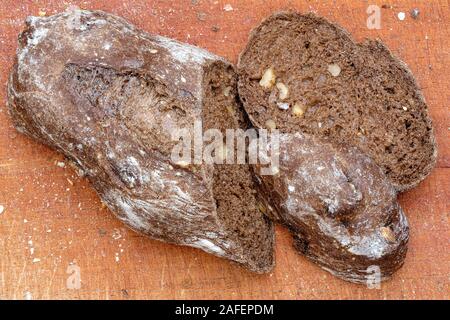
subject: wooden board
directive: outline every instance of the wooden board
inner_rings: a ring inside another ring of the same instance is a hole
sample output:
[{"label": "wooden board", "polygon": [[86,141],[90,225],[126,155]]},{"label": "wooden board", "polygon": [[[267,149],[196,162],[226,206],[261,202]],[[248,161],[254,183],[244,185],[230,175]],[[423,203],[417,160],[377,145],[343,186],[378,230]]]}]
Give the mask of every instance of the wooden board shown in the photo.
[{"label": "wooden board", "polygon": [[[382,8],[381,30],[369,30],[366,25],[368,4],[384,5],[384,1],[284,1],[280,0],[224,1],[189,0],[171,1],[120,1],[30,1],[2,0],[0,6],[0,203],[6,208],[0,216],[0,299],[12,298],[55,299],[78,298],[91,299],[198,298],[337,299],[363,298],[378,299],[449,299],[450,258],[449,253],[450,168],[450,92],[450,18],[449,1],[388,1],[390,7]],[[302,12],[313,11],[343,25],[358,39],[379,37],[410,66],[422,87],[428,102],[439,146],[438,168],[417,188],[400,196],[400,200],[410,220],[411,238],[405,266],[389,282],[383,283],[379,290],[347,283],[333,277],[294,252],[287,232],[278,226],[276,252],[277,265],[273,273],[266,275],[254,275],[237,266],[196,249],[170,245],[145,238],[128,230],[103,208],[94,191],[70,167],[60,168],[54,161],[65,161],[60,155],[17,133],[13,128],[5,106],[5,86],[16,48],[16,38],[26,16],[45,13],[49,15],[66,9],[71,4],[87,9],[102,9],[123,16],[144,30],[175,38],[205,48],[234,62],[246,42],[249,32],[264,17],[276,10],[292,8]],[[80,270],[81,285],[80,289],[68,289],[67,279],[73,279],[73,271]],[[409,9],[420,8],[420,16],[416,21],[409,16]],[[406,20],[400,21],[396,15],[401,11],[406,13]],[[233,10],[223,10],[228,3]]]}]

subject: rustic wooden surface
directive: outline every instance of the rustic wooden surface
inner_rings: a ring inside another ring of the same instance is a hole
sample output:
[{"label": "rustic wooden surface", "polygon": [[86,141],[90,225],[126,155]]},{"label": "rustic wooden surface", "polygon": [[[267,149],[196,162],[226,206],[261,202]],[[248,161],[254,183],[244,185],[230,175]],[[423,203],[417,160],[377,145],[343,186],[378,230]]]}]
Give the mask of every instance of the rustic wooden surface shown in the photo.
[{"label": "rustic wooden surface", "polygon": [[[2,0],[0,6],[0,204],[6,208],[0,215],[0,299],[23,299],[70,298],[79,299],[210,298],[341,299],[360,298],[393,299],[450,299],[450,261],[449,250],[450,177],[450,109],[450,14],[449,1],[293,1],[271,0],[235,1],[231,0],[129,1],[30,1]],[[276,10],[291,8],[302,12],[313,11],[343,25],[358,39],[379,37],[412,69],[422,87],[428,102],[439,146],[439,162],[431,176],[416,189],[401,195],[400,200],[410,220],[411,240],[405,265],[391,281],[382,284],[379,290],[351,284],[338,280],[294,253],[289,235],[278,227],[276,251],[277,266],[272,274],[260,276],[252,274],[228,262],[195,249],[170,245],[147,239],[128,230],[103,208],[93,190],[70,167],[60,168],[54,161],[65,161],[60,155],[17,133],[12,127],[5,105],[5,86],[16,48],[16,38],[27,15],[50,14],[64,10],[71,4],[87,9],[103,9],[124,17],[144,30],[175,38],[205,48],[234,62],[246,42],[249,31],[264,17]],[[366,26],[368,4],[383,5],[381,30],[369,30]],[[66,284],[70,265],[80,267],[81,289],[68,289]],[[420,17],[415,21],[408,13],[414,7],[420,8]],[[400,21],[396,15],[401,11],[406,13],[406,20]],[[223,10],[228,3],[234,10]]]}]

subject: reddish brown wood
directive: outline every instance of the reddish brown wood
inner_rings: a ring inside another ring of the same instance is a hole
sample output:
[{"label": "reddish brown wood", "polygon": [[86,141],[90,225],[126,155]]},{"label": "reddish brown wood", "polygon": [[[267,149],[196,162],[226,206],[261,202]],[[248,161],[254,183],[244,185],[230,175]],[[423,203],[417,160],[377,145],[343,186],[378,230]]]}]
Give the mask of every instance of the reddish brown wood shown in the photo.
[{"label": "reddish brown wood", "polygon": [[[16,38],[26,16],[44,12],[48,15],[65,9],[70,4],[59,1],[27,1],[3,0],[0,6],[0,203],[6,208],[0,216],[0,299],[32,297],[36,299],[49,298],[125,299],[162,298],[260,298],[327,299],[374,298],[387,299],[450,298],[449,214],[450,210],[450,115],[449,111],[450,13],[448,1],[388,1],[392,8],[382,9],[382,30],[368,30],[366,25],[368,1],[284,1],[280,0],[224,1],[118,1],[70,1],[75,5],[88,9],[102,9],[123,16],[143,29],[198,45],[235,62],[246,41],[249,32],[261,19],[275,10],[291,8],[302,12],[313,11],[343,25],[358,39],[379,37],[412,69],[423,89],[433,119],[439,146],[438,168],[417,188],[402,195],[400,199],[409,218],[411,227],[410,249],[405,265],[391,281],[383,284],[380,290],[372,290],[338,280],[296,254],[291,247],[291,240],[286,231],[278,226],[276,252],[277,266],[272,274],[259,276],[195,249],[175,246],[147,239],[128,230],[102,207],[95,193],[84,179],[78,178],[72,169],[58,167],[54,161],[64,161],[60,155],[17,133],[13,129],[5,107],[5,83],[14,58]],[[66,289],[67,269],[72,262],[80,267],[82,281],[80,290]],[[413,20],[407,12],[416,7],[420,9],[419,19]],[[402,22],[396,16],[400,10],[408,14]],[[381,6],[384,2],[375,0],[370,2]],[[233,11],[222,9],[229,3]]]}]

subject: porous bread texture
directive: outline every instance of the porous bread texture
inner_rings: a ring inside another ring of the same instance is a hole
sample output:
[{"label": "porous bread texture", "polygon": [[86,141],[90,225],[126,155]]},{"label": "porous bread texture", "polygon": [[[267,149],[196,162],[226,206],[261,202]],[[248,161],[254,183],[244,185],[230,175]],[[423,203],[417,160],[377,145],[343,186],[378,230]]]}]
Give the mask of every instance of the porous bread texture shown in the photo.
[{"label": "porous bread texture", "polygon": [[[216,186],[221,176],[221,166],[207,165],[182,165],[171,160],[170,152],[176,143],[171,136],[174,130],[182,128],[192,129],[192,124],[214,110],[207,109],[204,103],[219,100],[218,95],[212,88],[215,78],[222,79],[237,92],[234,70],[228,62],[201,49],[166,38],[151,35],[139,30],[121,18],[101,11],[74,10],[43,18],[28,18],[26,28],[20,35],[16,61],[8,83],[8,107],[15,126],[18,130],[62,153],[82,169],[106,205],[129,227],[155,239],[198,248],[221,257],[228,258],[258,273],[271,271],[274,264],[273,252],[274,232],[272,224],[258,211],[256,195],[248,166],[241,166],[231,173],[237,175],[236,180],[227,181],[227,191],[231,186],[242,185],[238,199],[226,194],[218,194]],[[240,108],[233,95],[215,105],[216,108]],[[244,212],[228,212],[243,202],[247,203]],[[239,126],[239,118],[230,116],[226,125]],[[242,214],[242,220],[236,219],[236,214]]]},{"label": "porous bread texture", "polygon": [[[374,159],[383,170],[397,190],[403,191],[414,187],[430,173],[436,161],[437,152],[432,125],[422,93],[407,66],[397,58],[378,40],[369,40],[356,44],[349,34],[339,26],[313,14],[300,14],[293,12],[281,12],[268,17],[252,32],[246,47],[240,56],[238,64],[240,98],[255,127],[265,127],[267,123],[286,133],[303,132],[330,138],[339,142],[343,141],[357,147]],[[267,82],[267,70],[273,73],[271,81]]]},{"label": "porous bread texture", "polygon": [[[248,256],[260,263],[259,268],[268,270],[274,265],[273,251],[268,249],[274,247],[274,238],[272,222],[263,214],[265,210],[261,193],[257,192],[252,170],[248,165],[236,164],[226,163],[229,156],[225,146],[222,156],[224,164],[216,164],[213,177],[213,190],[218,216],[224,223],[230,237],[241,244],[245,249]],[[215,129],[220,131],[224,137],[223,144],[226,145],[226,129],[246,129],[249,124],[239,103],[237,92],[237,76],[233,68],[228,65],[223,71],[219,72],[224,66],[218,62],[210,66],[205,76],[205,95],[203,115],[203,130]],[[237,145],[233,143],[234,147],[233,155],[237,155]]]}]

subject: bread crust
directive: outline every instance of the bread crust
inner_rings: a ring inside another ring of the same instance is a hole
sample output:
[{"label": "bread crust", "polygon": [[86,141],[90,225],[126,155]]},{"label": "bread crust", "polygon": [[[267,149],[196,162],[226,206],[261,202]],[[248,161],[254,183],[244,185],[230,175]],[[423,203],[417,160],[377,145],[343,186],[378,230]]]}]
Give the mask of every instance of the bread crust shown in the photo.
[{"label": "bread crust", "polygon": [[[397,201],[397,193],[381,170],[371,159],[356,148],[337,144],[306,134],[297,133],[280,135],[280,158],[279,173],[275,175],[260,175],[262,193],[268,201],[269,216],[289,228],[294,237],[294,244],[298,252],[334,275],[348,281],[358,283],[369,283],[373,280],[383,281],[389,278],[403,265],[407,250],[409,231],[407,219]],[[378,274],[372,274],[376,270]]]},{"label": "bread crust", "polygon": [[101,11],[73,10],[45,18],[31,17],[26,20],[26,29],[20,34],[16,60],[8,84],[8,108],[16,129],[62,153],[83,170],[104,203],[131,229],[161,241],[196,247],[212,254],[232,260],[257,273],[269,272],[274,266],[273,252],[274,232],[272,224],[268,221],[265,230],[270,241],[264,248],[270,258],[262,262],[252,258],[239,241],[230,237],[230,233],[218,216],[212,188],[214,165],[184,166],[171,162],[170,151],[175,144],[170,135],[175,128],[189,127],[194,121],[202,119],[205,73],[214,63],[233,68],[227,61],[204,50],[163,37],[149,34],[137,29],[123,19]]}]

